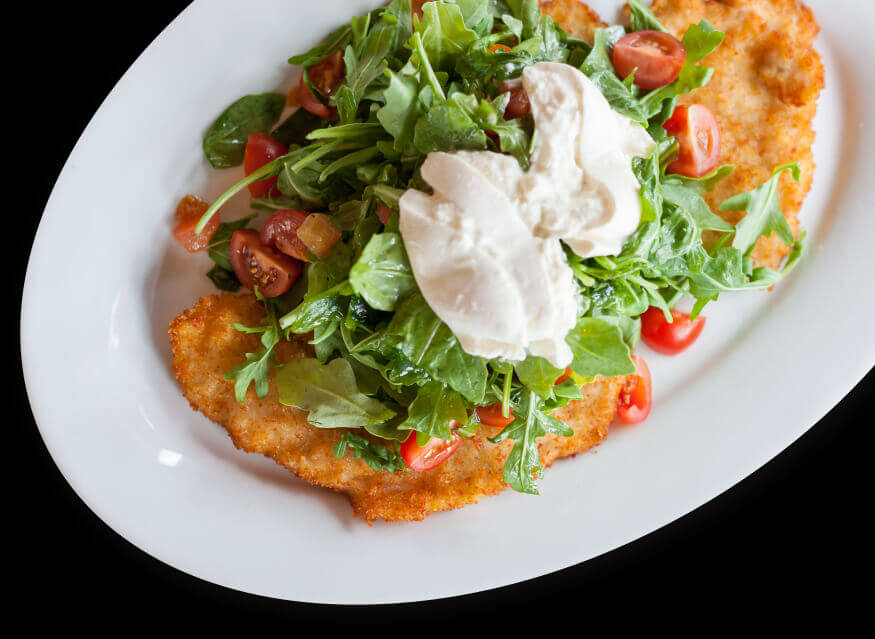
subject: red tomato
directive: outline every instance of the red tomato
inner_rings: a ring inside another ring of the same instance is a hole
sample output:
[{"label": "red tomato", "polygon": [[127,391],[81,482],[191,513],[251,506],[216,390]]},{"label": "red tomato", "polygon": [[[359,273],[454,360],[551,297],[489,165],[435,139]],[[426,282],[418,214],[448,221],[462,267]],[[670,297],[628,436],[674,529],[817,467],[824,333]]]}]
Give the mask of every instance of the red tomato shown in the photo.
[{"label": "red tomato", "polygon": [[250,290],[258,285],[259,292],[266,297],[274,297],[284,294],[301,274],[303,264],[261,243],[257,232],[250,230],[239,230],[232,234],[230,245],[230,259],[235,273],[242,284]]},{"label": "red tomato", "polygon": [[342,82],[345,76],[345,67],[342,51],[339,50],[308,69],[308,74],[311,83],[315,89],[326,97],[331,95],[338,87]]},{"label": "red tomato", "polygon": [[208,203],[192,195],[186,195],[178,204],[175,214],[176,225],[173,232],[177,240],[190,252],[196,252],[207,248],[213,235],[220,224],[220,216],[216,214],[212,216],[200,234],[195,234],[195,228],[200,219],[209,207]]},{"label": "red tomato", "polygon": [[412,17],[415,16],[421,20],[423,16],[422,6],[427,2],[432,0],[411,0],[411,5]]},{"label": "red tomato", "polygon": [[490,405],[478,407],[476,409],[477,416],[480,422],[488,426],[499,427],[503,428],[512,422],[514,418],[512,409],[510,409],[508,418],[502,414],[502,403],[495,403]]},{"label": "red tomato", "polygon": [[645,90],[656,89],[672,83],[677,79],[686,58],[686,52],[680,40],[666,32],[645,30],[631,33],[620,38],[615,45],[613,51],[613,63],[618,74],[624,79],[634,72],[633,83]]},{"label": "red tomato", "polygon": [[[334,92],[344,79],[345,73],[345,66],[342,52],[339,50],[334,53],[307,70],[307,74],[313,87],[323,96],[328,97]],[[302,76],[297,97],[302,107],[315,115],[331,120],[336,114],[336,110],[322,103],[313,93]]]},{"label": "red tomato", "polygon": [[379,219],[384,226],[390,218],[392,211],[390,207],[383,202],[379,202],[376,209],[376,213]]},{"label": "red tomato", "polygon": [[530,113],[530,103],[523,87],[521,79],[500,81],[498,87],[500,93],[510,92],[510,99],[504,113],[504,120],[516,119]]},{"label": "red tomato", "polygon": [[719,166],[720,144],[720,132],[718,123],[712,112],[703,105],[696,104],[688,107],[678,106],[669,120],[664,123],[663,128],[678,141],[678,156],[667,168],[668,172],[695,178],[705,176]]},{"label": "red tomato", "polygon": [[698,338],[704,327],[706,318],[700,315],[695,320],[691,320],[688,314],[673,310],[670,312],[674,322],[668,323],[662,310],[652,306],[641,317],[641,336],[644,342],[654,351],[668,355],[675,355],[685,350]]},{"label": "red tomato", "polygon": [[564,372],[556,381],[553,385],[559,385],[571,378],[571,372],[572,372],[570,367],[566,367]]},{"label": "red tomato", "polygon": [[511,47],[503,44],[498,43],[489,46],[488,49],[489,51],[494,53],[497,52],[507,52],[511,51]]},{"label": "red tomato", "polygon": [[327,119],[332,119],[336,114],[336,110],[325,105],[313,96],[313,94],[302,78],[299,88],[298,97],[302,108],[320,117]]},{"label": "red tomato", "polygon": [[[255,132],[249,136],[244,154],[244,174],[248,175],[277,158],[288,153],[288,148],[275,138],[265,133]],[[279,178],[273,177],[249,185],[250,194],[254,197],[264,197],[270,195]]]},{"label": "red tomato", "polygon": [[636,355],[631,357],[635,363],[636,369],[635,373],[628,378],[620,392],[617,408],[617,415],[620,420],[630,424],[644,421],[650,413],[652,405],[652,385],[650,371],[644,360]]},{"label": "red tomato", "polygon": [[285,254],[302,261],[309,261],[307,247],[297,235],[297,230],[307,218],[307,213],[290,209],[282,209],[276,211],[268,217],[261,229],[260,239],[263,244],[269,247],[273,247]]},{"label": "red tomato", "polygon": [[433,436],[423,447],[417,443],[417,432],[413,431],[401,446],[400,453],[406,462],[414,471],[423,472],[436,467],[448,459],[462,443],[462,439],[453,431],[452,439],[448,441]]}]

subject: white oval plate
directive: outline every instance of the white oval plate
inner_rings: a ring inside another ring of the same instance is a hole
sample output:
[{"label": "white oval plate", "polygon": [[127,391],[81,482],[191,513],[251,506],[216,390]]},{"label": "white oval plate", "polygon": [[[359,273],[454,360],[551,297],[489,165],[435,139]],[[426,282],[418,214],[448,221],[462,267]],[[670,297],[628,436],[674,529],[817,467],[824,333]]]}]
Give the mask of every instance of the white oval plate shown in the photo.
[{"label": "white oval plate", "polygon": [[[817,176],[802,217],[813,247],[797,271],[772,293],[726,296],[709,309],[708,329],[687,357],[648,356],[655,382],[655,412],[644,426],[616,429],[596,452],[558,463],[546,473],[539,498],[507,492],[454,512],[434,515],[421,523],[368,525],[354,517],[344,496],[307,485],[265,458],[236,451],[223,429],[189,408],[169,370],[170,354],[165,331],[170,318],[213,290],[202,274],[210,267],[204,257],[190,258],[172,239],[169,224],[176,201],[190,190],[212,198],[239,177],[237,171],[209,172],[199,146],[204,129],[232,100],[246,93],[289,88],[297,76],[284,62],[354,14],[375,6],[375,1],[197,0],[164,31],[127,72],[98,111],[71,154],[46,207],[29,264],[22,308],[22,357],[30,400],[44,440],[63,474],[86,503],[118,533],[158,559],[198,577],[233,588],[274,597],[313,602],[372,603],[421,600],[473,592],[542,575],[604,553],[671,522],[732,486],[784,449],[837,403],[874,363],[875,341],[869,322],[875,313],[870,276],[875,270],[875,180],[875,130],[863,116],[875,101],[875,76],[853,71],[854,60],[875,59],[875,41],[858,35],[875,30],[875,7],[852,0],[810,1],[824,29],[819,41],[828,72],[817,121]],[[609,19],[617,13],[618,1],[591,2]]]}]

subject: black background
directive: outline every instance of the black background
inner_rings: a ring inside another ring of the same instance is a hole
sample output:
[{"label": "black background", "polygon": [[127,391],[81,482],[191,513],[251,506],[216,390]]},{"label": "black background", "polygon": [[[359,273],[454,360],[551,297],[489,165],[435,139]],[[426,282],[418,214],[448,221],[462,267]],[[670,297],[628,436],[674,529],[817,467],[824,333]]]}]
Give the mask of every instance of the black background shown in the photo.
[{"label": "black background", "polygon": [[[494,591],[432,603],[362,609],[291,604],[240,593],[200,581],[154,560],[115,534],[78,499],[50,459],[29,412],[19,366],[10,366],[15,387],[5,402],[21,412],[5,426],[14,436],[4,438],[7,499],[5,578],[18,586],[15,599],[46,602],[51,612],[69,620],[110,619],[110,613],[141,622],[177,613],[202,619],[278,621],[286,618],[327,617],[333,625],[343,621],[375,623],[380,615],[402,623],[424,619],[445,620],[469,611],[537,619],[548,612],[578,620],[606,618],[623,627],[633,617],[672,619],[694,610],[714,611],[716,621],[748,618],[753,609],[767,609],[789,619],[856,611],[865,591],[854,583],[860,575],[871,586],[864,564],[870,557],[871,463],[869,402],[875,377],[872,373],[821,422],[772,462],[716,499],[678,521],[614,552],[552,575]],[[17,171],[7,173],[8,189],[24,196],[22,205],[5,218],[18,227],[18,239],[5,245],[18,253],[15,306],[5,313],[16,333],[24,266],[42,208],[70,150],[101,101],[142,50],[186,3],[125,4],[121,13],[103,14],[84,2],[45,9],[35,4],[21,19],[33,36],[27,50],[7,59],[6,92],[24,94],[20,124],[12,127]],[[530,547],[518,548],[519,553],[537,553],[539,545],[574,542],[556,530],[542,530],[533,522]],[[417,570],[417,566],[394,566],[389,556],[374,559],[375,570]],[[861,318],[861,330],[871,330],[871,318]],[[84,288],[100,282],[77,282]]]}]

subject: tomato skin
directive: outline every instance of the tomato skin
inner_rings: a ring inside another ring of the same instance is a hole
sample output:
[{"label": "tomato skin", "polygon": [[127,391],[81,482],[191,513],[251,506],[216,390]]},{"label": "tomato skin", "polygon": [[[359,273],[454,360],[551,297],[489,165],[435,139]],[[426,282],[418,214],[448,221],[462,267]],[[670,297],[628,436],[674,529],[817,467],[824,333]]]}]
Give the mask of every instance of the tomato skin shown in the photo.
[{"label": "tomato skin", "polygon": [[570,367],[566,367],[566,368],[562,375],[558,378],[554,384],[554,386],[558,386],[566,381],[571,378],[571,373],[572,371]]},{"label": "tomato skin", "polygon": [[325,96],[331,96],[342,82],[345,76],[345,65],[342,51],[338,50],[318,63],[308,69],[308,74],[311,83],[315,89]]},{"label": "tomato skin", "polygon": [[499,43],[488,46],[488,50],[493,53],[498,52],[507,52],[511,51],[511,47],[500,43]]},{"label": "tomato skin", "polygon": [[[423,18],[423,14],[422,5],[431,0],[411,0],[411,4],[412,20],[414,17],[420,20]],[[415,19],[414,22],[415,25]]]},{"label": "tomato skin", "polygon": [[259,234],[252,230],[239,230],[232,234],[230,245],[230,259],[235,273],[243,286],[252,290],[257,286],[260,293],[266,297],[276,297],[286,293],[302,272],[302,263],[265,245],[260,241]]},{"label": "tomato skin", "polygon": [[505,417],[502,413],[502,403],[495,403],[487,406],[480,406],[475,409],[480,422],[488,426],[504,428],[514,420],[513,411],[511,408],[509,411],[509,416]]},{"label": "tomato skin", "polygon": [[390,207],[383,202],[379,202],[376,209],[376,213],[380,221],[383,225],[387,224],[387,223],[391,216],[392,211]]},{"label": "tomato skin", "polygon": [[527,95],[523,87],[521,79],[500,81],[498,87],[500,93],[510,92],[510,98],[504,113],[504,120],[510,120],[522,117],[529,113],[531,109],[530,103]]},{"label": "tomato skin", "polygon": [[629,377],[621,390],[618,400],[617,415],[620,420],[629,424],[639,423],[643,421],[649,416],[652,406],[652,383],[649,368],[641,356],[634,355],[632,358],[636,367],[635,373]]},{"label": "tomato skin", "polygon": [[663,128],[678,141],[678,156],[667,168],[667,172],[695,178],[701,177],[716,169],[719,164],[720,148],[720,130],[716,118],[708,108],[702,105],[696,104],[689,106],[678,106],[670,119],[663,124]]},{"label": "tomato skin", "polygon": [[297,235],[297,230],[307,218],[307,213],[290,209],[279,209],[269,216],[263,225],[260,232],[260,240],[266,246],[275,248],[287,255],[302,261],[309,261],[307,247]]},{"label": "tomato skin", "polygon": [[667,355],[675,355],[685,350],[697,340],[705,325],[706,317],[700,315],[694,320],[690,320],[690,315],[674,310],[670,311],[674,322],[668,323],[662,310],[651,306],[641,317],[641,337],[648,347],[657,352]]},{"label": "tomato skin", "polygon": [[320,117],[327,119],[333,119],[336,115],[336,110],[325,105],[313,96],[311,91],[302,78],[298,93],[298,98],[302,108]]},{"label": "tomato skin", "polygon": [[[248,175],[277,158],[288,153],[288,148],[278,140],[265,133],[255,132],[249,136],[244,154],[244,174]],[[265,197],[271,194],[278,181],[278,177],[272,177],[249,185],[249,191],[252,197]]]},{"label": "tomato skin", "polygon": [[420,473],[434,468],[446,461],[458,448],[462,442],[461,437],[453,431],[451,440],[447,441],[433,436],[423,447],[417,443],[417,432],[413,431],[405,442],[401,445],[400,452],[405,461],[411,469]]},{"label": "tomato skin", "polygon": [[220,225],[220,218],[218,214],[213,215],[199,234],[195,233],[195,229],[200,219],[209,207],[208,203],[190,194],[182,198],[177,207],[175,214],[176,225],[173,232],[175,237],[187,251],[194,253],[207,248],[213,235]]},{"label": "tomato skin", "polygon": [[614,46],[612,57],[614,66],[619,76],[624,79],[634,72],[633,83],[642,89],[649,90],[659,88],[670,84],[676,80],[686,59],[686,51],[679,39],[666,32],[646,30],[630,33],[620,38]]},{"label": "tomato skin", "polygon": [[[345,65],[342,52],[339,50],[308,69],[307,74],[313,87],[320,93],[327,97],[331,95],[343,81],[345,74]],[[328,119],[333,119],[336,115],[336,110],[322,103],[313,93],[302,76],[297,97],[302,107],[315,115]]]}]

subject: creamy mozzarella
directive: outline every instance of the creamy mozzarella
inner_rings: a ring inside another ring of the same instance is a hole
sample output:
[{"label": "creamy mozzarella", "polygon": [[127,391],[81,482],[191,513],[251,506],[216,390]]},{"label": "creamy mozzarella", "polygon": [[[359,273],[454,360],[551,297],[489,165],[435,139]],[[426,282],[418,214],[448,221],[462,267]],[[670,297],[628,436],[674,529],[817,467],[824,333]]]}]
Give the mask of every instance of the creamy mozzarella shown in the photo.
[{"label": "creamy mozzarella", "polygon": [[513,157],[485,151],[431,152],[422,166],[422,176],[434,190],[433,196],[410,189],[400,199],[400,228],[416,280],[427,302],[459,339],[466,352],[490,358],[524,359],[527,353],[542,356],[559,368],[571,362],[571,352],[564,339],[575,323],[578,304],[572,272],[565,259],[560,239],[583,257],[616,254],[641,221],[639,186],[631,167],[632,156],[650,154],[654,143],[641,126],[614,112],[596,86],[576,68],[560,63],[539,63],[525,69],[522,80],[532,108],[536,134],[530,169],[524,173]]}]

